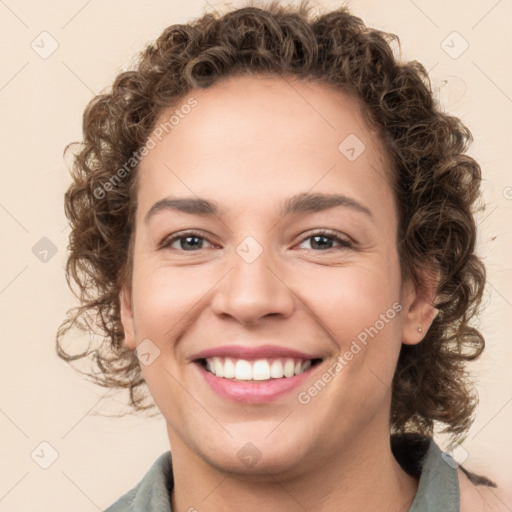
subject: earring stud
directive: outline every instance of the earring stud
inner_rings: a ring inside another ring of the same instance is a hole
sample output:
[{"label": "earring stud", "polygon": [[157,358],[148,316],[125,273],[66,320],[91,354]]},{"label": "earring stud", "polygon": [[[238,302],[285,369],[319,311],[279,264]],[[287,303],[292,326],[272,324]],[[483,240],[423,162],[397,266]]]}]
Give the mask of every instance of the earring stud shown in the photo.
[{"label": "earring stud", "polygon": [[418,327],[418,331],[421,332],[422,332],[422,328],[420,324]]}]

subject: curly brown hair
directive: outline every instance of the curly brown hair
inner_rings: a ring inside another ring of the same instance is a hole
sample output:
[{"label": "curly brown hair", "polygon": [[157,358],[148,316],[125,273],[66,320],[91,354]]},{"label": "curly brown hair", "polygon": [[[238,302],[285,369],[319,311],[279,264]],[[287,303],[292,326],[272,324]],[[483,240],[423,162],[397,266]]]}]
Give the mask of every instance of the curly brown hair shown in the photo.
[{"label": "curly brown hair", "polygon": [[[71,226],[66,274],[69,286],[76,282],[80,306],[71,309],[57,332],[57,355],[68,361],[91,356],[94,368],[88,375],[99,385],[129,389],[131,405],[137,410],[152,408],[137,357],[126,348],[120,316],[120,292],[122,284],[131,281],[137,167],[134,155],[145,145],[161,112],[178,104],[194,88],[205,88],[236,74],[286,76],[317,81],[358,97],[368,122],[378,130],[391,164],[393,185],[399,216],[397,237],[401,274],[423,288],[425,269],[439,276],[436,307],[439,311],[422,343],[402,346],[393,382],[391,426],[395,432],[416,432],[432,436],[435,422],[444,424],[444,430],[459,438],[470,426],[478,399],[466,369],[466,362],[477,358],[484,349],[484,336],[469,322],[478,314],[485,284],[485,267],[475,253],[476,229],[474,217],[476,200],[480,197],[481,170],[476,161],[465,153],[473,137],[460,119],[442,112],[434,96],[426,69],[416,61],[401,63],[391,44],[401,45],[396,35],[370,28],[344,6],[329,12],[314,13],[307,0],[296,6],[286,6],[274,0],[261,8],[251,4],[225,13],[207,13],[190,23],[171,25],[141,53],[135,69],[117,75],[110,92],[97,95],[88,103],[83,116],[83,141],[67,145],[80,144],[71,172],[73,181],[65,195],[65,211]],[[64,350],[61,338],[74,326],[98,334],[102,341],[73,356]],[[128,161],[133,168],[129,173],[125,166]]]}]

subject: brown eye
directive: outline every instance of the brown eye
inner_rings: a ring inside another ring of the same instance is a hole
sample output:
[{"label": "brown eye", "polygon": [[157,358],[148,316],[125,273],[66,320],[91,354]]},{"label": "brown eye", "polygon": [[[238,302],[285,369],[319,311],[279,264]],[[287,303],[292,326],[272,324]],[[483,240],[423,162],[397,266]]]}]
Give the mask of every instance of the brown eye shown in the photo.
[{"label": "brown eye", "polygon": [[[160,246],[161,249],[168,248],[175,250],[187,252],[195,252],[204,248],[203,246],[206,238],[195,232],[188,232],[178,235],[180,236],[175,236],[165,239]],[[173,247],[176,243],[178,241],[177,247]]]},{"label": "brown eye", "polygon": [[316,251],[326,251],[336,249],[336,247],[333,247],[333,243],[338,243],[341,249],[353,248],[353,244],[351,241],[341,238],[335,233],[328,231],[320,231],[303,239],[301,243],[303,243],[307,240],[311,240],[311,248]]}]

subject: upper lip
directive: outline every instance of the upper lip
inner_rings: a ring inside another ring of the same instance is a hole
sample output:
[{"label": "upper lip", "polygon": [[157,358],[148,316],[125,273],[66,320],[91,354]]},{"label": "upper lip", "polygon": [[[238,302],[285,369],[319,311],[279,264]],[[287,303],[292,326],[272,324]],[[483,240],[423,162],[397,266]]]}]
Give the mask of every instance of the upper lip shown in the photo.
[{"label": "upper lip", "polygon": [[250,346],[234,345],[225,345],[204,350],[190,356],[191,360],[205,359],[218,356],[231,357],[238,359],[255,359],[260,358],[283,357],[308,360],[321,358],[321,356],[314,354],[310,354],[302,352],[285,347],[273,345]]}]

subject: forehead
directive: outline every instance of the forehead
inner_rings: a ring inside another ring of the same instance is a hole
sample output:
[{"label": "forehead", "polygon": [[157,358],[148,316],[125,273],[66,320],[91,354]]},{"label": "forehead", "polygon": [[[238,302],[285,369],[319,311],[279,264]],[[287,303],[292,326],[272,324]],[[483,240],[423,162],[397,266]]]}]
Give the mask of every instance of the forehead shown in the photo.
[{"label": "forehead", "polygon": [[356,98],[319,83],[289,78],[240,76],[224,80],[206,89],[194,89],[172,108],[160,113],[152,137],[156,145],[142,160],[139,170],[139,205],[164,196],[166,192],[173,195],[198,195],[202,197],[216,195],[221,203],[232,204],[238,199],[256,208],[260,200],[281,197],[286,189],[292,194],[308,191],[331,192],[341,188],[355,196],[365,195],[368,200],[375,201],[388,181],[389,170],[377,131],[367,124],[361,112],[361,106]]}]

